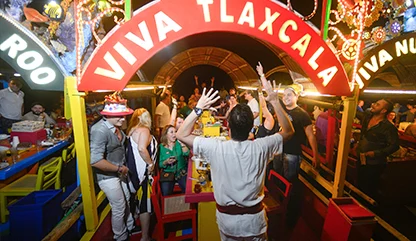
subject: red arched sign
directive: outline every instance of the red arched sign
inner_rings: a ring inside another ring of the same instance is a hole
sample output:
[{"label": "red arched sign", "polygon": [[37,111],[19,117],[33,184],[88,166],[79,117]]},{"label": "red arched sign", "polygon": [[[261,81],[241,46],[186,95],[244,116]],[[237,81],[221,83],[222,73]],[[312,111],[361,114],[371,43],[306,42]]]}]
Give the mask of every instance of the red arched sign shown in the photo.
[{"label": "red arched sign", "polygon": [[[138,69],[150,58],[159,51],[174,42],[188,36],[204,32],[217,31],[235,32],[250,35],[269,42],[275,45],[284,51],[299,64],[312,81],[320,93],[346,96],[351,94],[348,78],[339,60],[330,48],[310,26],[280,3],[267,0],[246,1],[238,0],[161,0],[147,5],[136,11],[133,18],[122,25],[115,28],[104,40],[103,45],[96,49],[88,63],[78,86],[79,91],[104,89],[113,90],[122,90]],[[261,61],[262,53],[258,53],[259,61]]]}]

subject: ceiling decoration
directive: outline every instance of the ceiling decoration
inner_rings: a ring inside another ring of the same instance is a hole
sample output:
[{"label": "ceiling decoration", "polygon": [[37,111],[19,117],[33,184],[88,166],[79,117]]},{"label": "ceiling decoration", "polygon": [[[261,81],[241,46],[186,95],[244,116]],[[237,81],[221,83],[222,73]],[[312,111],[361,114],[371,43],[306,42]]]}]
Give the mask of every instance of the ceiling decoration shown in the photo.
[{"label": "ceiling decoration", "polygon": [[163,65],[155,77],[154,84],[164,84],[166,76],[170,76],[174,82],[182,72],[194,66],[201,65],[211,65],[219,68],[228,74],[236,85],[241,85],[248,86],[257,85],[257,81],[258,75],[246,60],[245,60],[238,55],[230,51],[221,48],[213,47],[199,47],[195,48],[191,48],[181,52],[173,57]]}]

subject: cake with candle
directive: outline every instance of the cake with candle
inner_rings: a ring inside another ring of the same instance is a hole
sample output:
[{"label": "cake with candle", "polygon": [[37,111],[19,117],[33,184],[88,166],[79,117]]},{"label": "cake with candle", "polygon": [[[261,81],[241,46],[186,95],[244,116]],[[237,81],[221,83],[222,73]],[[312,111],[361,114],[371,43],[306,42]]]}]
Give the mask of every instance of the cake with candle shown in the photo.
[{"label": "cake with candle", "polygon": [[116,92],[111,95],[109,95],[105,96],[104,107],[104,108],[100,113],[105,116],[122,116],[129,115],[133,113],[132,109],[128,108],[127,104],[127,100],[122,98],[119,92]]}]

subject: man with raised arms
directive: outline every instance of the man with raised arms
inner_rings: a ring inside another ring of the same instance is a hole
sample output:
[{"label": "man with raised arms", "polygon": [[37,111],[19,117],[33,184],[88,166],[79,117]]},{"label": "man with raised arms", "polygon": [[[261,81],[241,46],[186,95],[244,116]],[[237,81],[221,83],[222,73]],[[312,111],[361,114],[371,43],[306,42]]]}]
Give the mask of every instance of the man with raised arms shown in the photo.
[{"label": "man with raised arms", "polygon": [[277,115],[278,120],[282,127],[282,131],[273,135],[251,141],[247,139],[253,124],[253,114],[249,106],[245,104],[237,104],[230,113],[228,120],[231,140],[225,141],[214,139],[199,137],[191,134],[195,122],[205,109],[207,109],[218,100],[217,91],[213,93],[212,89],[206,93],[205,88],[196,107],[186,119],[176,135],[178,139],[193,149],[195,155],[201,155],[210,163],[215,199],[217,203],[217,210],[216,215],[222,241],[223,240],[267,240],[267,222],[266,213],[263,207],[262,201],[264,197],[264,183],[266,167],[275,154],[281,154],[283,149],[283,142],[293,136],[293,128],[284,110],[280,104],[277,93],[273,91],[271,84],[263,80],[263,85],[268,95],[268,99],[273,106]]}]

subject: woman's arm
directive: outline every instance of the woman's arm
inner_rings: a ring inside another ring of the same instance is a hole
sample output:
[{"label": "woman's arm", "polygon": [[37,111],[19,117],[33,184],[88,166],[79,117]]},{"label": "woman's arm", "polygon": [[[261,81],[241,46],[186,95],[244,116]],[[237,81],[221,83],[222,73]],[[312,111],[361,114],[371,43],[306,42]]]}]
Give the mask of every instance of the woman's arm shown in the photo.
[{"label": "woman's arm", "polygon": [[153,171],[154,165],[149,153],[147,149],[147,147],[150,143],[151,139],[150,131],[146,128],[140,128],[140,130],[136,129],[133,133],[131,137],[138,145],[138,150],[141,157],[149,166],[149,168],[148,166],[149,171]]},{"label": "woman's arm", "polygon": [[177,109],[178,104],[176,99],[172,98],[173,108],[172,107],[171,118],[169,124],[173,126],[175,126],[176,119],[178,110]]},{"label": "woman's arm", "polygon": [[273,129],[275,123],[274,118],[270,112],[269,111],[267,107],[267,105],[263,95],[260,95],[259,98],[261,107],[263,112],[263,116],[265,119],[263,126],[269,131]]}]

